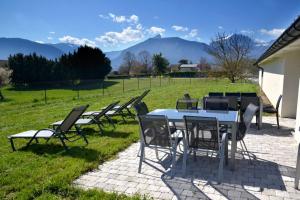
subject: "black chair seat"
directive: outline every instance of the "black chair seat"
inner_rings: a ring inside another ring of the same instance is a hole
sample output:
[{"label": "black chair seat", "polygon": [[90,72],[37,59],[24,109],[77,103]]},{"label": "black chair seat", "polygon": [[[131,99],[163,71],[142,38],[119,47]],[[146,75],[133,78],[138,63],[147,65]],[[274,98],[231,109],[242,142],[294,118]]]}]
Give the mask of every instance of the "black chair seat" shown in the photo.
[{"label": "black chair seat", "polygon": [[276,113],[277,111],[273,106],[269,105],[263,107],[263,112],[270,113]]}]

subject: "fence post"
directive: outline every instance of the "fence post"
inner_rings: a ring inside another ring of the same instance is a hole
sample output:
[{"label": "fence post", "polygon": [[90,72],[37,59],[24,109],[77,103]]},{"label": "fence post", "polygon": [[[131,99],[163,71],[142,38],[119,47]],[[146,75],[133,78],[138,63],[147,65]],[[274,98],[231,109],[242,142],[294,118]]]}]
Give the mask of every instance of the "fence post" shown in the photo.
[{"label": "fence post", "polygon": [[150,77],[150,90],[151,88],[151,75]]},{"label": "fence post", "polygon": [[104,80],[103,78],[102,85],[102,94],[104,97]]},{"label": "fence post", "polygon": [[139,77],[137,77],[138,83],[138,90],[139,88]]},{"label": "fence post", "polygon": [[44,92],[44,99],[46,105],[47,103],[47,89],[45,87]]},{"label": "fence post", "polygon": [[79,99],[79,88],[77,84],[77,99]]},{"label": "fence post", "polygon": [[122,84],[123,94],[125,90],[124,80],[125,81],[123,77],[122,82]]},{"label": "fence post", "polygon": [[160,88],[161,86],[161,74],[160,76]]}]

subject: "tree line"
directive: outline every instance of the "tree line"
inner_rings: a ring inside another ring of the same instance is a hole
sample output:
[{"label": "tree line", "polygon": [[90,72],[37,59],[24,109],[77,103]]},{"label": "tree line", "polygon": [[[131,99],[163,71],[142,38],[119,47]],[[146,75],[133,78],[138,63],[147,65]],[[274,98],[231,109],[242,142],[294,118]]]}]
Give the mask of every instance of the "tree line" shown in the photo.
[{"label": "tree line", "polygon": [[8,59],[8,68],[12,71],[10,76],[12,84],[31,84],[35,83],[55,81],[78,80],[103,79],[111,70],[111,62],[109,58],[99,49],[86,46],[82,46],[72,53],[64,54],[59,58],[54,60],[50,60],[42,56],[40,56],[34,53],[29,55],[25,55],[21,54],[10,55]]}]

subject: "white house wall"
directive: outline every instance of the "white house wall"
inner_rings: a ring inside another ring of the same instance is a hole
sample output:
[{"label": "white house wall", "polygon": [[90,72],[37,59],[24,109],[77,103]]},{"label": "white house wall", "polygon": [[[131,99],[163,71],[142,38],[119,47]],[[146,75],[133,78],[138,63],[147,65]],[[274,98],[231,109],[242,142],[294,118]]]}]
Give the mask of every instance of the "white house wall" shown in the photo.
[{"label": "white house wall", "polygon": [[[263,78],[263,80],[260,80],[259,83],[262,84],[262,89],[274,107],[275,106],[278,98],[280,94],[281,95],[283,91],[284,75],[284,59],[275,59],[273,60],[268,62],[261,65],[264,69]],[[281,111],[281,107],[278,112],[282,115]]]},{"label": "white house wall", "polygon": [[291,117],[296,117],[296,113],[298,100],[299,76],[300,78],[300,51],[292,51],[294,52],[290,52],[284,56],[285,58],[284,68],[285,72],[284,73],[285,75],[283,87],[283,94],[282,113],[281,111],[282,116]]}]

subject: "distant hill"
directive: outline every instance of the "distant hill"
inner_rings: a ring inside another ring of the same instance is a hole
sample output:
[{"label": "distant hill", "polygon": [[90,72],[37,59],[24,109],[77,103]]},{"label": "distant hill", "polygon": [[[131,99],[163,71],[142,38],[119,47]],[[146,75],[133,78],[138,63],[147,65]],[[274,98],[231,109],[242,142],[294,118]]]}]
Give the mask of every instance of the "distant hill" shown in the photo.
[{"label": "distant hill", "polygon": [[206,49],[208,46],[207,44],[198,42],[185,40],[181,38],[177,37],[173,37],[161,38],[160,36],[156,36],[156,37],[148,39],[142,42],[121,51],[109,52],[106,53],[109,58],[111,59],[113,68],[116,69],[120,66],[123,60],[123,56],[128,50],[136,55],[140,52],[145,50],[152,54],[161,52],[169,61],[171,63],[178,63],[179,60],[184,58],[189,60],[193,62],[198,62],[201,57],[205,57],[208,61],[212,60],[211,56],[207,54]]},{"label": "distant hill", "polygon": [[58,43],[54,44],[47,44],[50,45],[56,48],[61,50],[64,53],[72,53],[80,47],[77,45],[66,43]]},{"label": "distant hill", "polygon": [[58,57],[63,54],[63,51],[51,45],[47,44],[42,44],[28,40],[19,38],[0,38],[0,59],[5,60],[12,54],[22,53],[27,55],[28,54],[35,52],[39,55],[41,55],[50,59],[54,59]]},{"label": "distant hill", "polygon": [[[213,62],[213,59],[206,51],[209,46],[208,44],[199,42],[186,40],[178,37],[170,37],[162,38],[159,34],[153,38],[150,38],[146,40],[121,51],[117,51],[105,52],[107,56],[111,59],[113,69],[117,70],[122,63],[124,54],[128,51],[132,52],[137,56],[139,52],[146,50],[151,54],[157,53],[161,52],[169,61],[172,64],[178,63],[179,59],[187,59],[195,63],[199,62],[200,58],[202,57],[206,58],[208,62]],[[64,53],[71,53],[79,47],[79,46],[72,44],[65,43],[49,44],[43,44],[24,39],[18,38],[0,38],[0,60],[7,60],[9,55],[18,53],[29,54],[35,52],[39,55],[41,55],[49,59],[54,59],[60,57]],[[270,43],[255,43],[253,50],[251,53],[251,57],[258,58],[270,45],[273,41],[268,42]]]},{"label": "distant hill", "polygon": [[[195,63],[199,62],[200,58],[202,57],[206,58],[208,62],[213,62],[213,58],[207,53],[207,49],[209,48],[209,44],[193,41],[185,40],[181,38],[177,37],[169,37],[163,38],[159,35],[152,38],[148,39],[143,42],[137,44],[121,51],[106,52],[107,56],[111,59],[113,69],[117,70],[122,63],[124,54],[128,51],[132,52],[137,56],[139,52],[146,50],[151,54],[157,53],[161,52],[169,61],[172,64],[178,63],[179,59],[187,59]],[[270,46],[271,42],[263,44],[255,43],[253,49],[251,53],[251,57],[256,58],[258,57]]]}]

